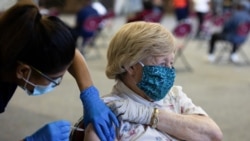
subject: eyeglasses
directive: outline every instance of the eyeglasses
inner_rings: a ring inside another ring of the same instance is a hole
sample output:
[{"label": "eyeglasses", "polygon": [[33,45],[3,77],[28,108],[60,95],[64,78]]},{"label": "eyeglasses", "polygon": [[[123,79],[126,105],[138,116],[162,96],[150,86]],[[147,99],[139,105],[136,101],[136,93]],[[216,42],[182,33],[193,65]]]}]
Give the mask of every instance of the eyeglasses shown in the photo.
[{"label": "eyeglasses", "polygon": [[55,84],[52,86],[55,87],[59,85],[61,83],[62,77],[56,78],[58,79],[54,79],[54,80],[40,71],[32,66],[30,66],[31,68],[41,75],[49,81]]}]

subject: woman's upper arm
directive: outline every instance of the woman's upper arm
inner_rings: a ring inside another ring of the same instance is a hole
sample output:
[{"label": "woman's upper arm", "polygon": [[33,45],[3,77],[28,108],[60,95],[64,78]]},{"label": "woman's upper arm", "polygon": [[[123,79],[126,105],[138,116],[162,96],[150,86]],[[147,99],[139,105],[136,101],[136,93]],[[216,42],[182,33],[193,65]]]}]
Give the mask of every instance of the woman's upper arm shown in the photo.
[{"label": "woman's upper arm", "polygon": [[78,85],[80,91],[81,91],[92,85],[93,85],[92,78],[91,78],[89,70],[86,62],[84,58],[80,52],[76,49],[74,58],[72,63],[68,70],[70,74],[74,77]]}]

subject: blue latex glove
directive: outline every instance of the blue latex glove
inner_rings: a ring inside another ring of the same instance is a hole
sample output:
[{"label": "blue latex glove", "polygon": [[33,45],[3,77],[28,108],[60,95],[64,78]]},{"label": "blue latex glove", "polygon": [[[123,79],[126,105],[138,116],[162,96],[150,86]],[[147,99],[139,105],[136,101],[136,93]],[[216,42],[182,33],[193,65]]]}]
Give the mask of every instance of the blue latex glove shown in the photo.
[{"label": "blue latex glove", "polygon": [[61,120],[57,121],[55,121],[47,124],[45,125],[33,134],[32,135],[25,138],[24,140],[27,141],[69,141],[69,137],[71,129],[71,125],[69,121]]},{"label": "blue latex glove", "polygon": [[104,102],[100,99],[98,90],[93,86],[91,86],[81,92],[80,97],[83,103],[84,109],[84,127],[86,128],[89,123],[92,123],[96,133],[100,139],[102,141],[114,141],[115,137],[115,130],[113,125],[114,123],[117,128],[119,125],[119,123],[116,117],[112,111],[106,106]]}]

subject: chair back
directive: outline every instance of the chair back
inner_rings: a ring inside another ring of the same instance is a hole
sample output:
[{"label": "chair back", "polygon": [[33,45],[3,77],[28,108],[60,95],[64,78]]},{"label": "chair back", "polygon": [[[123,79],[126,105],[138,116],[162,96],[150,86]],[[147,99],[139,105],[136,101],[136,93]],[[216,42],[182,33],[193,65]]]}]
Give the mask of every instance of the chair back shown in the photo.
[{"label": "chair back", "polygon": [[225,22],[225,18],[222,16],[215,16],[212,21],[213,25],[216,26],[223,26],[224,22]]},{"label": "chair back", "polygon": [[162,15],[162,14],[157,12],[157,13],[153,11],[150,13],[149,13],[143,17],[143,20],[149,22],[155,22],[159,23],[161,21]]},{"label": "chair back", "polygon": [[103,20],[111,18],[113,18],[115,15],[113,11],[109,11],[108,13],[107,11],[107,14],[101,16],[97,15],[89,16],[83,24],[83,29],[85,29],[85,31],[90,32],[94,32],[98,30],[100,27],[101,29],[101,24]]},{"label": "chair back", "polygon": [[115,16],[115,14],[113,10],[109,11],[104,15],[100,17],[102,17],[102,19],[107,19],[116,17]]},{"label": "chair back", "polygon": [[[84,139],[84,131],[79,131],[72,129],[70,134],[69,141],[83,141]],[[76,123],[74,124],[74,128],[75,127],[79,128],[84,129],[83,124],[83,117],[80,117]]]},{"label": "chair back", "polygon": [[99,27],[102,20],[103,19],[99,16],[89,16],[83,24],[83,29],[85,29],[85,31],[89,32],[93,32],[97,31]]},{"label": "chair back", "polygon": [[173,33],[177,38],[183,38],[189,35],[190,35],[191,31],[192,31],[191,26],[191,24],[187,22],[183,22],[179,24],[174,28]]},{"label": "chair back", "polygon": [[238,27],[236,33],[237,31],[237,35],[244,37],[246,37],[248,34],[250,30],[250,23],[248,22],[243,22],[245,23],[240,23]]}]

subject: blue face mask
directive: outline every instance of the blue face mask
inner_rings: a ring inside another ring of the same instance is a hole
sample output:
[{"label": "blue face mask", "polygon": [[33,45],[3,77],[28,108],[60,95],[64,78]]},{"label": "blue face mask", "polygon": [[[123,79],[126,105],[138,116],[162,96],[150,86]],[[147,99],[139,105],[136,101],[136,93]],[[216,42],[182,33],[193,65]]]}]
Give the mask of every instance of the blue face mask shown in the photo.
[{"label": "blue face mask", "polygon": [[[26,82],[24,86],[22,87],[23,89],[28,95],[33,96],[41,95],[52,91],[55,87],[56,86],[52,81],[49,85],[45,86],[41,85],[36,85],[29,81],[31,73],[31,70],[28,75],[28,78],[27,79],[23,78],[24,81]],[[33,86],[34,88],[32,92],[26,88],[27,84],[29,84]],[[55,80],[54,81],[58,83],[60,83],[60,82],[62,78],[61,77]]]},{"label": "blue face mask", "polygon": [[161,66],[145,66],[141,63],[140,63],[143,67],[142,78],[140,82],[136,85],[142,90],[143,90],[145,94],[155,101],[158,101],[164,98],[167,94],[171,88],[173,86],[176,74],[175,73],[175,69]]}]

